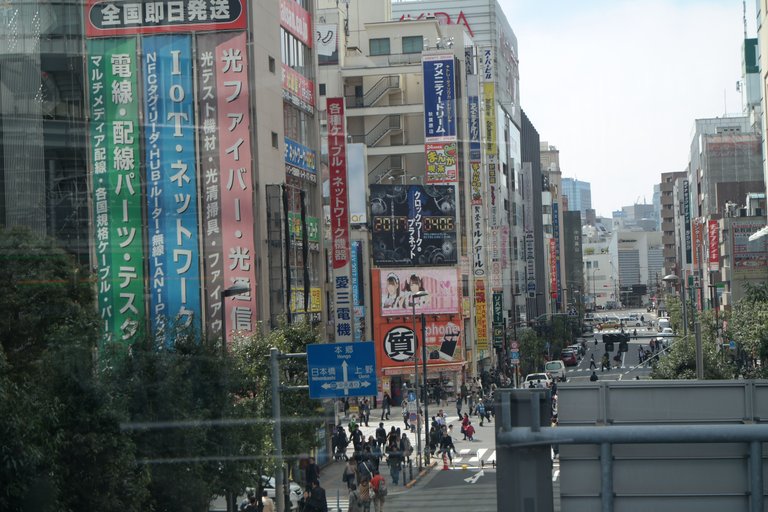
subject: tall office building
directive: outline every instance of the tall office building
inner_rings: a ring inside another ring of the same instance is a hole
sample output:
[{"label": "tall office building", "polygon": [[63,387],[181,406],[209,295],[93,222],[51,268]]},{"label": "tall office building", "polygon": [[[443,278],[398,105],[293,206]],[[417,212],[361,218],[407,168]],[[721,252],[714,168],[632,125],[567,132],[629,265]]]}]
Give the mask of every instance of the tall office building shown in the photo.
[{"label": "tall office building", "polygon": [[587,210],[592,209],[591,192],[591,183],[572,178],[563,178],[561,183],[562,189],[562,194],[568,198],[568,210],[581,212],[582,223],[586,220]]}]

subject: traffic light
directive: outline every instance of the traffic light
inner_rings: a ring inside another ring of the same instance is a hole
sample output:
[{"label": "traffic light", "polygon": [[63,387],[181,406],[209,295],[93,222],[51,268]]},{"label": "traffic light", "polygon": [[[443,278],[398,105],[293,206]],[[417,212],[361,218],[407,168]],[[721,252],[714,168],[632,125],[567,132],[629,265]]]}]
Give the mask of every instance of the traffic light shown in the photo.
[{"label": "traffic light", "polygon": [[630,339],[628,334],[622,334],[618,335],[620,339],[619,342],[619,352],[628,352],[628,343],[629,339]]}]

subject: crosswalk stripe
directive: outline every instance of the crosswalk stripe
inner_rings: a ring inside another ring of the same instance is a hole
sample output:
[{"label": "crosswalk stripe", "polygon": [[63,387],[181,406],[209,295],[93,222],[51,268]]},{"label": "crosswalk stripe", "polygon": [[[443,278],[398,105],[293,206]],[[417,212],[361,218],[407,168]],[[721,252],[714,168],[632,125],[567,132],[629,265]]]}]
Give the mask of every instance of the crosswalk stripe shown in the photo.
[{"label": "crosswalk stripe", "polygon": [[470,449],[461,449],[458,454],[458,455],[453,458],[457,462],[461,462],[464,456],[468,455],[471,451]]},{"label": "crosswalk stripe", "polygon": [[469,459],[470,462],[475,461],[479,461],[485,453],[485,452],[489,450],[485,449],[478,449],[476,455]]},{"label": "crosswalk stripe", "polygon": [[490,462],[494,462],[496,459],[496,451],[495,449],[489,457],[488,457],[487,461]]}]

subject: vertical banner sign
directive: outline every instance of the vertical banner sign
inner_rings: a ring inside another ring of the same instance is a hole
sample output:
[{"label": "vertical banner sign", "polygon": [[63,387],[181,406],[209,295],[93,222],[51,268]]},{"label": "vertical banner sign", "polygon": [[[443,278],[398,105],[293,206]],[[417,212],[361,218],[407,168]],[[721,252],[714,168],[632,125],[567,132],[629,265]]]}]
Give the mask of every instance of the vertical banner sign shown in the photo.
[{"label": "vertical banner sign", "polygon": [[560,305],[561,299],[559,295],[559,291],[561,288],[561,283],[560,246],[559,221],[559,205],[556,200],[552,205],[553,238],[555,241],[555,275],[556,279],[555,284],[555,291],[554,298],[557,299],[556,304]]},{"label": "vertical banner sign", "polygon": [[683,180],[683,196],[685,243],[686,264],[692,264],[692,240],[691,227],[690,204],[690,193],[688,180]]},{"label": "vertical banner sign", "polygon": [[426,168],[426,184],[454,183],[458,180],[457,125],[455,75],[454,58],[452,54],[433,54],[422,56],[422,66],[424,86],[424,112]]},{"label": "vertical banner sign", "polygon": [[145,145],[147,181],[149,259],[150,285],[150,315],[153,334],[157,344],[172,345],[176,328],[191,328],[194,333],[200,331],[200,284],[198,247],[197,180],[195,147],[196,123],[193,104],[194,94],[192,79],[192,52],[191,35],[162,35],[143,37]]},{"label": "vertical banner sign", "polygon": [[362,243],[359,239],[351,242],[351,269],[352,287],[354,326],[353,335],[354,341],[363,341],[364,333],[365,302],[363,290],[364,288],[364,275],[362,263],[363,262]]},{"label": "vertical banner sign", "polygon": [[523,165],[522,189],[524,196],[523,200],[525,243],[526,279],[526,293],[529,298],[535,298],[537,289],[536,284],[535,259],[536,259],[533,210],[533,173],[531,164],[526,161]]},{"label": "vertical banner sign", "polygon": [[473,276],[482,277],[486,275],[485,245],[485,216],[483,208],[483,195],[485,187],[485,179],[482,169],[482,159],[480,125],[479,85],[477,77],[473,75],[467,78],[468,102],[468,128],[470,151],[470,182],[471,204],[471,224],[472,258]]},{"label": "vertical banner sign", "polygon": [[493,343],[494,348],[501,348],[503,343],[503,292],[493,292],[492,297],[492,305],[493,317],[492,321]]},{"label": "vertical banner sign", "polygon": [[558,297],[557,284],[557,269],[556,246],[556,240],[553,238],[549,238],[549,252],[550,274],[550,289],[551,297],[556,299]]},{"label": "vertical banner sign", "polygon": [[700,259],[701,253],[701,243],[702,239],[701,234],[701,219],[697,217],[692,220],[691,226],[692,232],[692,250],[693,264],[694,268],[699,268],[701,263]]},{"label": "vertical banner sign", "polygon": [[330,181],[330,205],[332,252],[332,260],[334,287],[335,328],[336,342],[348,342],[353,340],[352,317],[352,295],[350,265],[349,207],[347,186],[346,149],[346,136],[345,132],[343,98],[327,98],[328,126],[328,146]]},{"label": "vertical banner sign", "polygon": [[709,258],[709,265],[710,271],[717,271],[719,268],[719,222],[716,220],[709,220],[708,223]]},{"label": "vertical banner sign", "polygon": [[223,34],[205,34],[197,36],[197,77],[199,124],[198,137],[202,218],[202,227],[204,270],[206,289],[206,328],[209,339],[217,339],[222,333],[221,294],[224,288],[221,225],[221,217],[219,152],[217,91],[215,73],[215,53],[217,44],[227,36]]},{"label": "vertical banner sign", "polygon": [[250,119],[246,39],[245,32],[232,37],[218,45],[215,50],[216,85],[218,93],[218,118],[222,237],[224,261],[224,289],[236,285],[249,286],[249,292],[234,296],[225,303],[226,332],[235,331],[253,332],[256,312],[256,295],[254,243],[253,184],[251,169]]},{"label": "vertical banner sign", "polygon": [[490,284],[492,289],[496,290],[501,289],[502,283],[501,252],[500,247],[499,219],[500,213],[499,202],[500,204],[498,177],[498,149],[496,141],[497,136],[495,92],[493,82],[484,82],[483,87],[483,126],[485,133],[487,192],[487,205],[488,209],[491,270],[490,275]]},{"label": "vertical banner sign", "polygon": [[487,313],[486,292],[484,279],[475,279],[475,325],[477,344],[476,349],[481,352],[488,350],[488,332]]},{"label": "vertical banner sign", "polygon": [[134,39],[88,41],[91,125],[90,132],[93,163],[93,180],[99,283],[99,302],[102,321],[102,342],[133,343],[145,324],[141,182],[139,174],[139,139],[136,43]]},{"label": "vertical banner sign", "polygon": [[484,47],[481,51],[482,60],[481,64],[481,68],[482,80],[485,82],[492,82],[494,79],[495,69],[494,62],[493,47]]}]

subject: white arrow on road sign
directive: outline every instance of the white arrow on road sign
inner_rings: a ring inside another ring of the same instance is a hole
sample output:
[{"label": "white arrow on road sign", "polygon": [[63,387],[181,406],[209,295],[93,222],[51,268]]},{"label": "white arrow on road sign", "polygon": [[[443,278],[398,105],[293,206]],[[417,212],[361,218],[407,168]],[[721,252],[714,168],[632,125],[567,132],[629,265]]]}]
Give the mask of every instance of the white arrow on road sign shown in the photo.
[{"label": "white arrow on road sign", "polygon": [[[348,365],[345,359],[342,363],[343,378],[344,392],[345,397],[349,393],[347,385],[348,385]],[[337,388],[338,390],[338,385]]]},{"label": "white arrow on road sign", "polygon": [[471,484],[475,484],[480,477],[484,476],[484,472],[485,471],[481,470],[471,477],[467,478],[464,479],[464,481],[469,483]]}]

